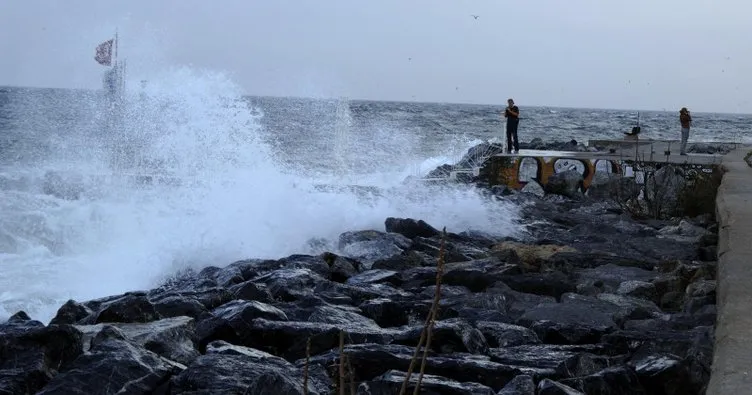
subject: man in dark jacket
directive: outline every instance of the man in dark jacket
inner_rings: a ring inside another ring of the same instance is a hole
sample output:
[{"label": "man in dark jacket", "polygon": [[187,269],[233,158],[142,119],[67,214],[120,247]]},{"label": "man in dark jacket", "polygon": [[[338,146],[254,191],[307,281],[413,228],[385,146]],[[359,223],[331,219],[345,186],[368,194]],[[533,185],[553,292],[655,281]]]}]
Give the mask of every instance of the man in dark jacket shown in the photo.
[{"label": "man in dark jacket", "polygon": [[519,152],[518,136],[517,131],[519,120],[519,110],[511,98],[508,101],[508,106],[505,110],[504,116],[507,120],[506,128],[507,148],[507,153],[511,153],[513,148],[515,153]]},{"label": "man in dark jacket", "polygon": [[692,120],[690,113],[686,107],[682,107],[680,111],[681,136],[680,155],[686,155],[686,147],[689,135],[690,128]]}]

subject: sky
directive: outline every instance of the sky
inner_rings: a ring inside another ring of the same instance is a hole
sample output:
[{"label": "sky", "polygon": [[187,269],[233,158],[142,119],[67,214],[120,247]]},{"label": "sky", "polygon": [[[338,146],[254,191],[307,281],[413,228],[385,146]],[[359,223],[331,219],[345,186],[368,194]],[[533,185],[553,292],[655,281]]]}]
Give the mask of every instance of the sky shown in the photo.
[{"label": "sky", "polygon": [[128,60],[129,76],[138,82],[168,68],[184,66],[227,73],[248,95],[323,97],[347,97],[353,99],[501,104],[512,96],[518,105],[657,110],[676,110],[685,106],[696,112],[752,113],[752,53],[750,49],[752,1],[740,0],[641,0],[619,1],[589,0],[388,0],[368,1],[346,0],[159,0],[102,1],[98,0],[0,0],[0,85],[97,89],[101,86],[103,67],[93,60],[95,46],[119,31],[119,54]]}]

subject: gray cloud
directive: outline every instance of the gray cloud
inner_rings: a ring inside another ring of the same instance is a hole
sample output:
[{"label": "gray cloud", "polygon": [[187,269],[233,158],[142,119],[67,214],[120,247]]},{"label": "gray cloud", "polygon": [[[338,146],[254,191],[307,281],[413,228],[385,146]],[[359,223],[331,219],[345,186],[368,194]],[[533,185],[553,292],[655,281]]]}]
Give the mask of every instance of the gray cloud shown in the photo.
[{"label": "gray cloud", "polygon": [[98,88],[103,69],[92,60],[95,45],[111,36],[117,26],[122,37],[121,53],[127,57],[133,78],[146,78],[164,67],[187,64],[202,68],[226,71],[248,94],[308,96],[345,96],[370,99],[500,103],[512,96],[521,105],[655,109],[687,107],[700,111],[752,112],[750,99],[752,59],[747,44],[752,28],[745,19],[752,6],[740,0],[689,1],[667,0],[634,0],[627,2],[588,0],[511,2],[500,0],[381,0],[372,2],[345,0],[225,0],[213,2],[189,0],[106,2],[90,0],[54,1],[28,0],[0,2],[0,85]]}]

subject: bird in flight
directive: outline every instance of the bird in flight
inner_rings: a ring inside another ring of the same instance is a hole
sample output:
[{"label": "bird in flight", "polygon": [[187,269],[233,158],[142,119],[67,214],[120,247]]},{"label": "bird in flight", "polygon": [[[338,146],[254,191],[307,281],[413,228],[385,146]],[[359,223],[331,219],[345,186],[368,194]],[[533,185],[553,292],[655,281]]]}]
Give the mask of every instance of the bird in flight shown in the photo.
[{"label": "bird in flight", "polygon": [[473,18],[477,20],[479,17],[479,15],[471,15]]}]

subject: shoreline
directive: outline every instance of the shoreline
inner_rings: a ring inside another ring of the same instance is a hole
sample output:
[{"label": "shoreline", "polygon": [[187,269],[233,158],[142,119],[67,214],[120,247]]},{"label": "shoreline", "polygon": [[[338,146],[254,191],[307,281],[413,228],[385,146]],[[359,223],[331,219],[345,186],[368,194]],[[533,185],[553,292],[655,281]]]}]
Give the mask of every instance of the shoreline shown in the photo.
[{"label": "shoreline", "polygon": [[[443,234],[432,224],[406,218],[386,218],[383,229],[352,230],[339,235],[340,254],[294,255],[280,259],[248,260],[181,274],[157,288],[85,301],[68,301],[47,326],[20,311],[0,327],[0,337],[7,345],[5,359],[15,361],[13,366],[0,365],[5,387],[12,394],[22,387],[38,393],[93,393],[107,387],[113,392],[178,394],[231,392],[309,394],[336,393],[341,373],[348,389],[352,380],[357,394],[398,393],[421,336],[422,328],[439,286],[439,309],[421,386],[440,392],[463,394],[527,393],[568,390],[589,393],[703,393],[709,379],[714,337],[718,225],[710,214],[687,218],[637,220],[610,199],[549,193],[537,194],[490,187],[488,199],[515,201],[521,209],[525,235],[500,239],[476,232],[448,233],[444,241],[440,286],[436,282]],[[416,366],[407,389],[412,392],[419,370]]]}]

